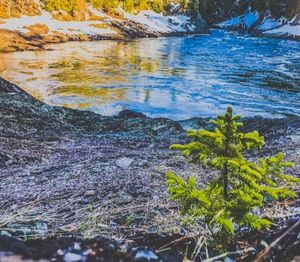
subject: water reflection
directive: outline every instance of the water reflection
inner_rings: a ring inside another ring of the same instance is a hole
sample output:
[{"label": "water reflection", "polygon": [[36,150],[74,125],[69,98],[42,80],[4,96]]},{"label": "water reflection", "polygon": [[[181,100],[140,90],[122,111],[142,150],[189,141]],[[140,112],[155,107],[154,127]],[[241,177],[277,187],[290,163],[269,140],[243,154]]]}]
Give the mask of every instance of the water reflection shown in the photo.
[{"label": "water reflection", "polygon": [[226,106],[230,104],[236,107],[237,111],[246,115],[280,116],[286,114],[300,114],[300,61],[300,49],[296,42],[271,39],[259,39],[243,37],[234,34],[215,31],[209,36],[156,39],[146,39],[129,42],[102,41],[98,42],[76,42],[50,46],[55,50],[40,52],[24,52],[0,55],[0,74],[17,83],[34,96],[50,104],[90,110],[107,115],[115,114],[124,109],[137,110],[153,116],[166,116],[179,119],[188,118],[194,116],[213,116],[224,110]]}]

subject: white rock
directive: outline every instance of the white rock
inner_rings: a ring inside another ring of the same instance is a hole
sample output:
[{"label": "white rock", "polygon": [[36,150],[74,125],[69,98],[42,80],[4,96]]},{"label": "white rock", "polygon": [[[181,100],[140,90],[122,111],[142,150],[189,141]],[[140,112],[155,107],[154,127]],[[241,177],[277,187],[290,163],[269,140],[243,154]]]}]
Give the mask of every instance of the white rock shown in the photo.
[{"label": "white rock", "polygon": [[72,253],[67,253],[64,257],[64,261],[67,262],[78,262],[82,260],[82,259],[81,255]]},{"label": "white rock", "polygon": [[121,158],[119,159],[115,162],[117,166],[125,170],[126,168],[127,170],[132,163],[133,161],[133,159],[124,157],[125,158]]}]

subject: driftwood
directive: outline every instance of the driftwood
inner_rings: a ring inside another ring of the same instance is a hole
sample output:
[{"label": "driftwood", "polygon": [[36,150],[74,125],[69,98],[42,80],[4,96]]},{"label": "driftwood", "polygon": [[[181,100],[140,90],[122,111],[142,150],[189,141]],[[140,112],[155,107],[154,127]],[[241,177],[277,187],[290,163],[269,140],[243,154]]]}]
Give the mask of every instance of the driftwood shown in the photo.
[{"label": "driftwood", "polygon": [[276,247],[279,242],[285,238],[291,233],[299,227],[300,227],[300,221],[298,221],[292,226],[284,233],[268,246],[255,258],[254,262],[260,262],[265,261],[266,257],[267,258],[274,248],[275,247]]}]

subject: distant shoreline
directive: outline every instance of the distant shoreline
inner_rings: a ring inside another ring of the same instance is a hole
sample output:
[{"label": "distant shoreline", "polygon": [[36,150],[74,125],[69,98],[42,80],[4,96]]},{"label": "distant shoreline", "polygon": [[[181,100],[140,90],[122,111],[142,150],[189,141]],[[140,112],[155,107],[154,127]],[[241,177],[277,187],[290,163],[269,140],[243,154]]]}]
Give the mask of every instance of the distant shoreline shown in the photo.
[{"label": "distant shoreline", "polygon": [[124,13],[122,17],[112,17],[93,9],[93,12],[98,12],[95,20],[77,21],[61,21],[53,18],[51,14],[42,10],[42,15],[28,16],[23,16],[19,18],[11,18],[3,20],[0,24],[0,32],[1,36],[0,43],[0,51],[7,52],[31,50],[43,50],[46,44],[59,43],[74,41],[112,40],[129,40],[141,38],[151,38],[173,36],[181,36],[191,34],[196,34],[207,33],[208,29],[204,22],[200,26],[196,26],[189,16],[181,15],[174,15],[166,16],[150,11],[143,11],[135,15]]}]

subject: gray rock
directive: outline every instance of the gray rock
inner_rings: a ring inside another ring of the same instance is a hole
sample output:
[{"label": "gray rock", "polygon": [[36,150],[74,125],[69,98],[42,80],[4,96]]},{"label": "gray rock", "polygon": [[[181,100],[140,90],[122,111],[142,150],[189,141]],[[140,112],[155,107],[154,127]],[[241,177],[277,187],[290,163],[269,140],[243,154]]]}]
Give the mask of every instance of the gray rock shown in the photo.
[{"label": "gray rock", "polygon": [[94,196],[96,195],[96,191],[92,190],[89,190],[85,192],[85,196],[89,197]]}]

